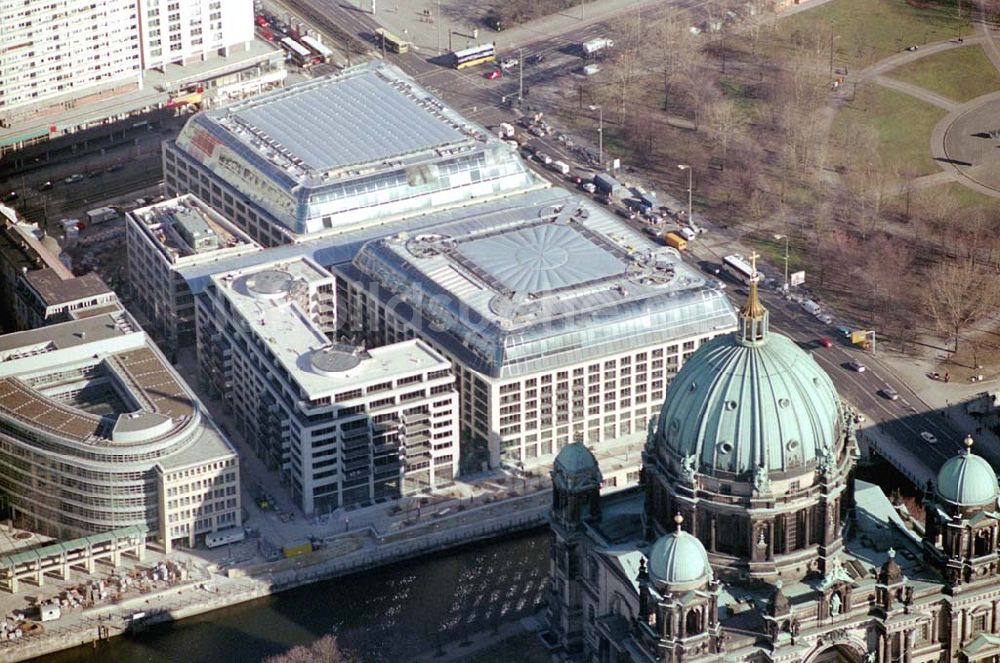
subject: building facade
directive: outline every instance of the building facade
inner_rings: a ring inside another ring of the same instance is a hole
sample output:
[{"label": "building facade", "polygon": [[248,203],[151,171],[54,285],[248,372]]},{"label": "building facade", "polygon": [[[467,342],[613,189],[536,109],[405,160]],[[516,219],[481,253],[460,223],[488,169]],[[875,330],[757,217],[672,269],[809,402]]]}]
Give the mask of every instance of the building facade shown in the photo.
[{"label": "building facade", "polygon": [[139,0],[139,21],[136,28],[141,36],[142,69],[162,68],[169,64],[185,64],[204,59],[215,51],[225,52],[232,48],[245,48],[254,38],[253,4],[248,0]]},{"label": "building facade", "polygon": [[180,377],[125,311],[118,311],[29,331],[0,336],[0,486],[14,517],[32,529],[64,540],[136,525],[151,533],[168,552],[175,544],[194,546],[206,533],[240,524],[239,468],[236,454]]},{"label": "building facade", "polygon": [[63,0],[52,3],[31,0],[17,3],[8,1],[0,3],[0,70],[5,74],[0,83],[0,122],[9,127],[41,111],[98,93],[112,94],[142,87],[142,71],[172,64],[186,64],[204,59],[214,53],[236,47],[247,48],[254,38],[253,5],[249,0],[115,0],[95,4]]},{"label": "building facade", "polygon": [[334,277],[310,260],[300,258],[214,276],[210,287],[198,299],[198,352],[202,378],[231,410],[249,414],[239,418],[240,430],[269,468],[279,471],[295,500],[306,514],[324,513],[346,505],[372,503],[449,485],[458,471],[457,395],[450,363],[419,340],[413,340],[370,349],[334,342]]},{"label": "building facade", "polygon": [[88,3],[65,0],[53,2],[4,0],[0,6],[0,70],[4,73],[0,85],[0,118],[12,122],[18,117],[11,112],[22,106],[41,103],[62,96],[82,96],[95,87],[139,86],[142,68],[139,23],[140,6],[137,0],[111,0],[99,3]]},{"label": "building facade", "polygon": [[164,346],[171,349],[193,344],[195,340],[195,308],[193,295],[179,271],[186,267],[215,262],[260,251],[260,247],[243,232],[193,195],[186,195],[127,213],[126,219],[126,235],[129,281],[134,301],[164,339]]},{"label": "building facade", "polygon": [[673,249],[654,245],[625,224],[585,200],[565,192],[547,190],[526,194],[488,212],[467,210],[420,233],[405,232],[366,244],[351,264],[337,266],[339,328],[364,337],[376,345],[416,337],[429,342],[454,364],[460,393],[462,434],[485,463],[546,464],[576,436],[596,445],[643,441],[648,422],[659,410],[668,383],[687,358],[704,342],[734,328],[735,314],[724,294],[687,266]]},{"label": "building facade", "polygon": [[444,105],[398,68],[374,61],[193,117],[174,141],[167,141],[163,148],[165,189],[172,195],[192,192],[231,219],[265,247],[286,244],[317,233],[333,234],[422,214],[436,207],[463,204],[541,185],[512,148]]},{"label": "building facade", "polygon": [[641,487],[631,495],[600,499],[601,472],[595,457],[579,441],[562,450],[553,467],[552,544],[548,639],[560,660],[608,663],[754,662],[857,663],[994,662],[1000,654],[998,564],[998,480],[988,462],[971,452],[972,442],[943,466],[925,494],[925,528],[909,528],[879,488],[852,478],[856,452],[852,417],[815,361],[785,338],[771,332],[753,282],[736,333],[713,340],[698,350],[674,379],[646,447]]}]

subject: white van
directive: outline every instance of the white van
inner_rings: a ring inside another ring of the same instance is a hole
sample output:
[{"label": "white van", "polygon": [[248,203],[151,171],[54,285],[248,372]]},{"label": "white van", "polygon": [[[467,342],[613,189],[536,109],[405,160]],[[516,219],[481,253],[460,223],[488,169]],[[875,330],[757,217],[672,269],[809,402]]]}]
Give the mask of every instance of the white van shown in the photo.
[{"label": "white van", "polygon": [[561,161],[554,161],[550,164],[550,168],[554,171],[562,175],[568,175],[570,171],[569,165]]},{"label": "white van", "polygon": [[697,237],[697,233],[689,227],[679,227],[679,233],[688,241],[692,241]]}]

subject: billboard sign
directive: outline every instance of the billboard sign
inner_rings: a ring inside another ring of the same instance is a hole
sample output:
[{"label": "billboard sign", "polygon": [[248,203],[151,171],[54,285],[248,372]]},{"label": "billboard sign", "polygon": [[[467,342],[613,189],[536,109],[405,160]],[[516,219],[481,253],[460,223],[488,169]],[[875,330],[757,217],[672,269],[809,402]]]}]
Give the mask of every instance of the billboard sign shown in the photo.
[{"label": "billboard sign", "polygon": [[805,281],[805,271],[796,271],[798,272],[791,273],[789,277],[789,282],[790,286],[795,286],[802,285]]}]

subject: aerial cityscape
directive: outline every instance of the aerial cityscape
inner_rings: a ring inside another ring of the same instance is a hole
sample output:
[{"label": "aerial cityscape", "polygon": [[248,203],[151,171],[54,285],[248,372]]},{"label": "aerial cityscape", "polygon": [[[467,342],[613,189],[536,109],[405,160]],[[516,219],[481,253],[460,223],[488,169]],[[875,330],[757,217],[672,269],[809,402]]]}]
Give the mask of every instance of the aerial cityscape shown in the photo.
[{"label": "aerial cityscape", "polygon": [[0,662],[533,663],[1000,663],[1000,2],[996,0],[354,0],[111,0],[97,4],[0,0]]}]

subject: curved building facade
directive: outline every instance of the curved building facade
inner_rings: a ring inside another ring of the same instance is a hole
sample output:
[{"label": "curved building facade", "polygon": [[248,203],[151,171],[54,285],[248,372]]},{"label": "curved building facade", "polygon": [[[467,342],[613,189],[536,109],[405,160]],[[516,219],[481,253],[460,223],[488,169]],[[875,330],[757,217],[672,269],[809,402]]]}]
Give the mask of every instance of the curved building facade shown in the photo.
[{"label": "curved building facade", "polygon": [[193,545],[198,535],[239,524],[239,488],[237,455],[203,413],[200,404],[175,371],[123,311],[0,338],[0,487],[15,515],[33,529],[61,538],[86,535],[137,524],[156,534],[167,548],[178,539]]}]

